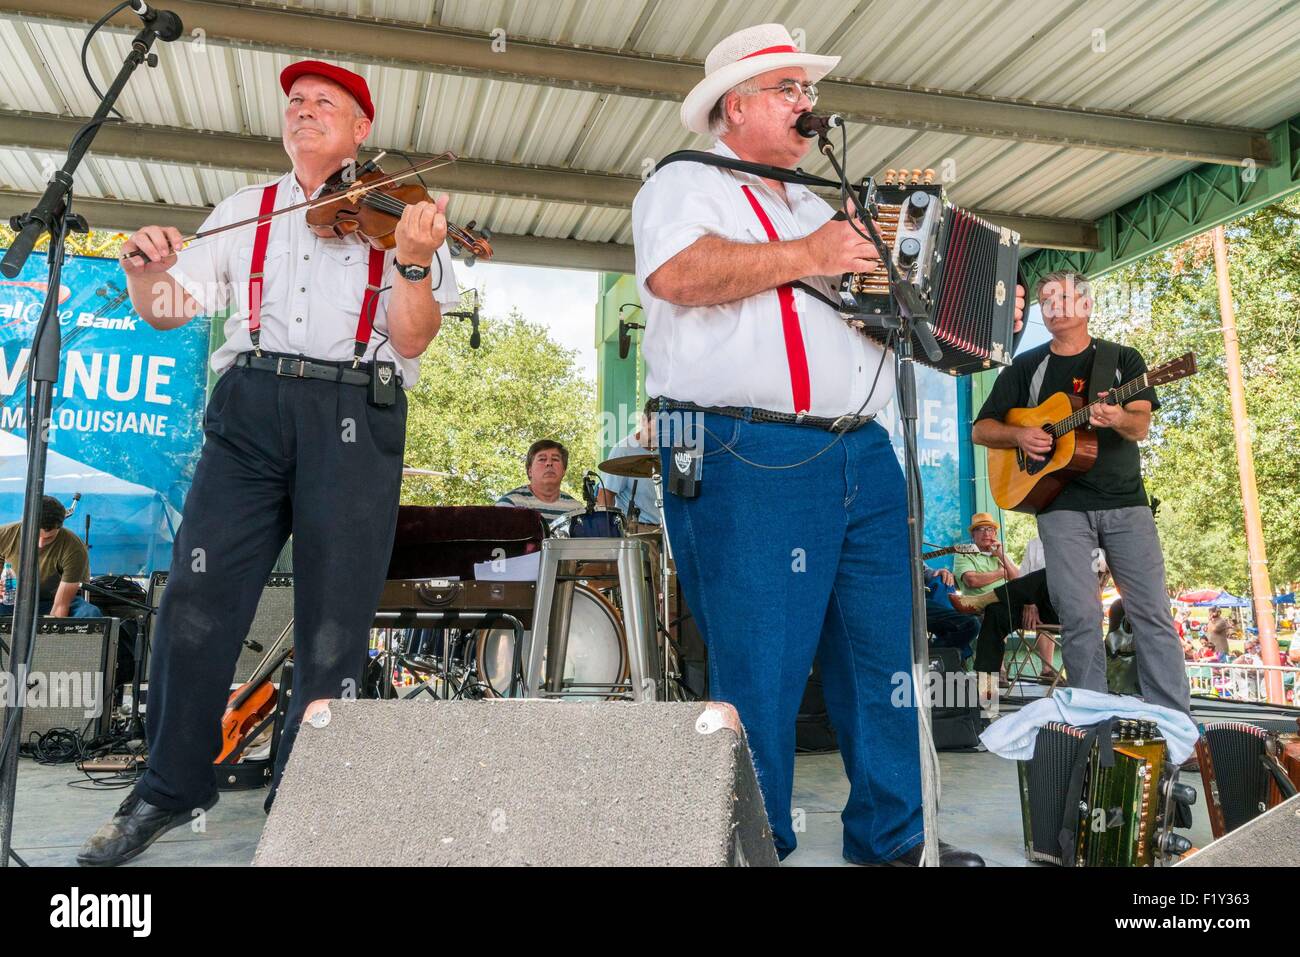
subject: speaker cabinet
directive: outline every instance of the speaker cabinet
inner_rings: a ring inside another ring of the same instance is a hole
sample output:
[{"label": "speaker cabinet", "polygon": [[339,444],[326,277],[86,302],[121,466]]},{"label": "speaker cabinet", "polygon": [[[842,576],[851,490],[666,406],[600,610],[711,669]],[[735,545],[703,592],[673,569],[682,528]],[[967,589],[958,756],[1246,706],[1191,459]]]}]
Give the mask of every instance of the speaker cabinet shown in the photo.
[{"label": "speaker cabinet", "polygon": [[331,701],[323,719],[311,713],[301,728],[254,859],[254,865],[472,865],[477,866],[776,865],[777,859],[747,742],[733,707],[717,703],[585,703],[527,700],[439,702],[414,700]]},{"label": "speaker cabinet", "polygon": [[[250,678],[275,641],[292,620],[294,613],[293,574],[274,573],[270,576],[260,598],[256,613],[247,637],[262,647],[260,651],[244,646],[241,650],[234,677],[234,683],[243,683]],[[168,572],[155,572],[150,581],[149,601],[156,608],[160,605],[167,583]],[[293,634],[292,628],[282,648],[292,646]],[[151,617],[151,627],[156,620]]]},{"label": "speaker cabinet", "polygon": [[[27,697],[21,727],[21,742],[27,742],[31,733],[42,734],[57,728],[79,731],[87,741],[108,732],[110,726],[120,620],[116,618],[61,618],[43,617],[38,619],[26,677]],[[2,618],[0,622],[0,636],[9,650],[3,657],[6,670],[11,660],[13,618]]]}]

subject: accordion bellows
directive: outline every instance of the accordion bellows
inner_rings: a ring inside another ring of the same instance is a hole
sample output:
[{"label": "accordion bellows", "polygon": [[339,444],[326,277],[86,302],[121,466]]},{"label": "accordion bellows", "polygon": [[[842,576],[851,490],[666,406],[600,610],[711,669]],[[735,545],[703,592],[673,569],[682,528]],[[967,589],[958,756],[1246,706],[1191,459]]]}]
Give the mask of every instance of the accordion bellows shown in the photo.
[{"label": "accordion bellows", "polygon": [[[913,345],[916,360],[952,375],[962,375],[1011,364],[1014,342],[1015,289],[1018,275],[1019,235],[1006,227],[999,227],[948,201],[942,186],[926,182],[895,185],[887,183],[877,187],[878,222],[901,278],[915,286],[931,318],[932,330],[943,354],[938,362],[930,362],[918,341]],[[871,273],[844,274],[839,289],[841,310],[849,321],[880,342],[886,339],[885,331],[863,324],[859,316],[885,316],[892,310],[886,272],[882,266]]]}]

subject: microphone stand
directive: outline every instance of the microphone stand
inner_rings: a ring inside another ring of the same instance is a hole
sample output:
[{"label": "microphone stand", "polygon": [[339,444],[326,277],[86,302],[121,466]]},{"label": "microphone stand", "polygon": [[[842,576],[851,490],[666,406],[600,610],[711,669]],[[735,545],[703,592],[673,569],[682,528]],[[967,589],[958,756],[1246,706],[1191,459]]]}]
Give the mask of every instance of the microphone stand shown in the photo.
[{"label": "microphone stand", "polygon": [[[37,621],[38,601],[37,538],[47,461],[53,387],[59,378],[61,341],[58,313],[58,289],[67,231],[87,232],[86,220],[71,211],[70,204],[75,172],[132,74],[143,62],[156,67],[157,55],[148,53],[151,46],[169,26],[151,19],[135,38],[118,74],[91,120],[74,135],[63,167],[54,174],[37,204],[29,213],[11,218],[11,226],[19,233],[0,265],[0,273],[11,279],[19,275],[37,240],[47,231],[50,236],[46,298],[30,355],[29,415],[26,422],[28,457],[19,562],[19,578],[13,623],[13,642],[9,671],[18,688],[24,688]],[[22,863],[11,847],[20,731],[26,694],[19,694],[5,715],[3,738],[0,742],[0,867],[7,866],[10,856]]]},{"label": "microphone stand", "polygon": [[[923,549],[923,502],[917,455],[918,408],[913,347],[914,336],[931,361],[938,361],[943,354],[932,333],[928,311],[914,286],[900,277],[892,258],[892,250],[886,245],[874,221],[874,184],[857,197],[869,201],[856,203],[855,214],[865,228],[886,269],[891,293],[891,315],[879,317],[857,317],[884,331],[896,331],[896,389],[904,447],[904,468],[907,487],[911,601],[914,699],[921,729],[921,772],[925,842],[922,862],[929,866],[938,866],[937,801],[937,755],[934,751],[928,697],[920,683],[929,668],[929,644],[926,624]],[[818,149],[827,157],[846,192],[848,182],[825,131],[818,135]],[[924,766],[933,761],[934,779],[928,778]]]}]

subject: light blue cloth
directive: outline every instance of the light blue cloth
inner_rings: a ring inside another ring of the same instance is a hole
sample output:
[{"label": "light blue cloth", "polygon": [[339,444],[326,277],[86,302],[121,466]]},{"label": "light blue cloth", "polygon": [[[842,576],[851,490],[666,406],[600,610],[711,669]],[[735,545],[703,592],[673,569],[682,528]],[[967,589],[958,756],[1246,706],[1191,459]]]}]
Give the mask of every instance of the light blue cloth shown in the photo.
[{"label": "light blue cloth", "polygon": [[1038,731],[1045,723],[1056,721],[1078,726],[1089,726],[1110,718],[1154,721],[1167,741],[1170,760],[1179,765],[1192,754],[1199,732],[1193,721],[1184,712],[1148,703],[1134,696],[1119,696],[1082,689],[1064,688],[992,723],[979,737],[990,752],[1015,760],[1026,760],[1032,757]]}]

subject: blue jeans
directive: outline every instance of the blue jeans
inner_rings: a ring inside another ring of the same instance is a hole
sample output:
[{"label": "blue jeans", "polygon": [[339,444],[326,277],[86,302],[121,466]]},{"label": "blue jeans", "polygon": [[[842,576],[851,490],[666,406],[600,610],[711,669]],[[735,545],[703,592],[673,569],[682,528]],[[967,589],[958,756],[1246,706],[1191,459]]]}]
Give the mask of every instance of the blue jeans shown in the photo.
[{"label": "blue jeans", "polygon": [[938,648],[957,648],[963,660],[970,658],[974,651],[974,643],[980,632],[981,620],[979,616],[960,613],[953,609],[946,596],[956,591],[955,586],[949,586],[936,577],[927,581],[927,596],[925,605],[927,628],[932,635],[932,646]]},{"label": "blue jeans", "polygon": [[[845,857],[871,863],[896,857],[923,841],[917,719],[912,707],[894,707],[890,697],[900,681],[911,683],[910,601],[906,500],[904,479],[884,428],[874,423],[841,437],[808,427],[741,420],[713,414],[679,413],[705,425],[700,494],[692,500],[666,493],[664,511],[682,591],[707,643],[712,698],[734,704],[745,727],[779,856],[785,857],[797,846],[791,814],[797,714],[815,655],[820,655],[828,713],[836,729],[851,791],[843,814]],[[829,450],[795,469],[764,469],[738,459],[774,466],[801,462],[831,444]],[[666,432],[660,434],[665,476],[671,474],[672,450]]]},{"label": "blue jeans", "polygon": [[[69,617],[76,618],[90,618],[103,616],[100,609],[78,595],[71,599]],[[52,608],[52,600],[43,599],[39,602],[38,609],[39,615],[48,616]],[[14,613],[14,606],[0,603],[0,617],[12,617]]]}]

